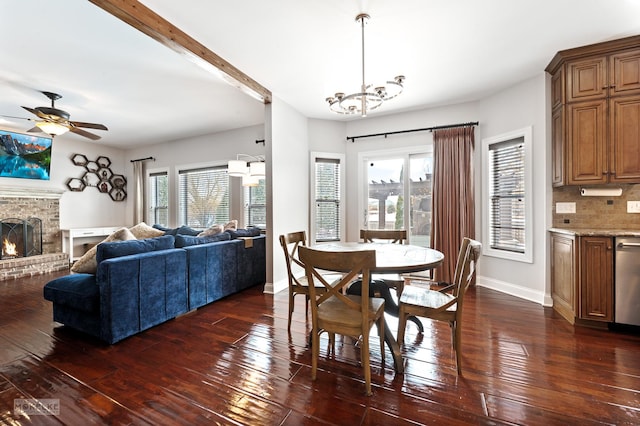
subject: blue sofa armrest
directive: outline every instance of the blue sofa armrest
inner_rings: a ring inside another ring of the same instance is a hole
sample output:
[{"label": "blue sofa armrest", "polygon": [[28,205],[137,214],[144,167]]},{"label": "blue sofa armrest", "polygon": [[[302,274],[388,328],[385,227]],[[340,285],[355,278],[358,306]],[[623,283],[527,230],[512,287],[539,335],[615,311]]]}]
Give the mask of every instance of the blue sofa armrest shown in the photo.
[{"label": "blue sofa armrest", "polygon": [[261,235],[253,237],[241,238],[240,240],[243,244],[237,247],[238,253],[237,271],[238,279],[237,288],[236,292],[260,284],[266,283],[266,236]]},{"label": "blue sofa armrest", "polygon": [[100,310],[101,338],[108,343],[113,343],[175,317],[188,311],[188,297],[186,252],[181,249],[167,249],[158,251],[119,257],[105,260],[98,265],[96,279],[100,293]]}]

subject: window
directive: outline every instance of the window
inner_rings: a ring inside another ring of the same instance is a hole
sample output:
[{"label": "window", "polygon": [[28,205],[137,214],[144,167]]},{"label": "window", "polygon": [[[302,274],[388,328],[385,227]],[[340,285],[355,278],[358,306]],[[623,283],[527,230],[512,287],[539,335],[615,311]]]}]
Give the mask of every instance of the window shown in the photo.
[{"label": "window", "polygon": [[168,201],[169,197],[168,184],[168,175],[166,171],[149,173],[148,184],[149,182],[149,208],[147,220],[151,223],[167,226],[169,221],[168,216]]},{"label": "window", "polygon": [[243,187],[244,211],[244,222],[245,226],[251,225],[256,226],[262,229],[266,229],[266,190],[265,179],[260,179],[258,186],[247,186]]},{"label": "window", "polygon": [[362,165],[365,198],[364,219],[360,226],[367,229],[406,229],[411,244],[429,247],[430,243],[431,224],[432,180],[433,158],[431,145],[426,147],[402,149],[375,152],[361,153],[359,157]]},{"label": "window", "polygon": [[487,196],[486,203],[484,234],[488,254],[500,257],[531,262],[532,258],[531,251],[531,223],[532,219],[530,211],[531,200],[530,181],[530,155],[529,151],[531,128],[483,141],[483,154],[486,171],[484,175],[485,192]]},{"label": "window", "polygon": [[225,223],[229,221],[229,179],[226,165],[217,167],[209,167],[185,170],[179,170],[178,195],[179,203],[178,218],[180,225],[185,225],[195,228],[206,228],[214,224]]},{"label": "window", "polygon": [[342,197],[344,184],[342,180],[342,156],[328,154],[312,153],[312,163],[313,169],[312,188],[313,204],[311,208],[312,226],[311,232],[312,242],[340,241],[342,237],[343,215]]}]

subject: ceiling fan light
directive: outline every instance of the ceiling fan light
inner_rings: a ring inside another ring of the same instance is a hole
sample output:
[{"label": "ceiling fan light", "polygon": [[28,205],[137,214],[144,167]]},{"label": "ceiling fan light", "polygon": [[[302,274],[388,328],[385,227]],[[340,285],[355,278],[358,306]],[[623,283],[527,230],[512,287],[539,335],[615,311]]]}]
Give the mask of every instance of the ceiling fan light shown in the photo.
[{"label": "ceiling fan light", "polygon": [[246,161],[242,160],[228,160],[228,175],[234,177],[243,177],[246,173],[247,169],[247,165]]},{"label": "ceiling fan light", "polygon": [[36,122],[36,126],[46,133],[52,135],[57,135],[55,136],[61,135],[69,131],[69,127],[54,122],[40,121],[41,122]]}]

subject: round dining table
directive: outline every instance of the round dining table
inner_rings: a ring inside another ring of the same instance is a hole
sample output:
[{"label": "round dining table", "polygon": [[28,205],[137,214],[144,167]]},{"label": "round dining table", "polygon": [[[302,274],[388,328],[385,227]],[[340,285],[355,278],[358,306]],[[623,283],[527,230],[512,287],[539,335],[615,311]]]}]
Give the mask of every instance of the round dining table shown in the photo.
[{"label": "round dining table", "polygon": [[[422,246],[388,243],[339,242],[317,243],[310,248],[322,251],[340,252],[372,250],[376,251],[376,267],[371,269],[371,273],[411,273],[433,269],[443,262],[445,256],[440,251]],[[385,321],[384,339],[393,355],[395,371],[403,374],[403,362],[398,342]]]}]

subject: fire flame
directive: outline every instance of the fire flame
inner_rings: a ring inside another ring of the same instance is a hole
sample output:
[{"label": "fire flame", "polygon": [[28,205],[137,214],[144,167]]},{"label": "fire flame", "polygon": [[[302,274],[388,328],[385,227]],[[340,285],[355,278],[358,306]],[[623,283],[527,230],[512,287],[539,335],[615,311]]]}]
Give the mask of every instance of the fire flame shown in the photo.
[{"label": "fire flame", "polygon": [[10,256],[17,256],[16,244],[9,241],[5,238],[4,237],[3,247],[3,251],[5,255]]}]

